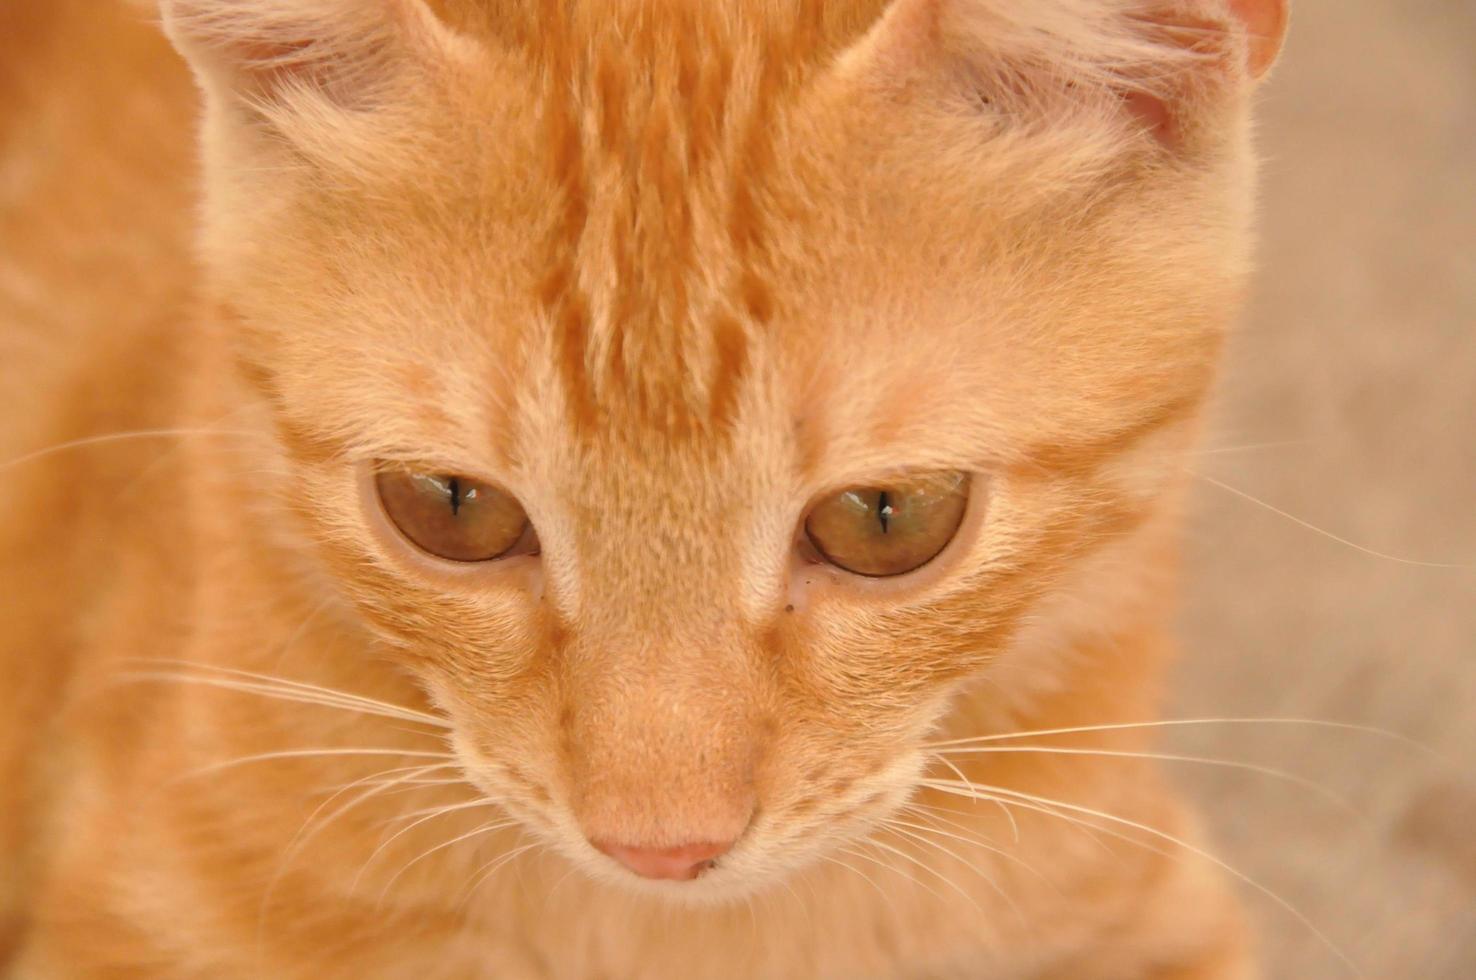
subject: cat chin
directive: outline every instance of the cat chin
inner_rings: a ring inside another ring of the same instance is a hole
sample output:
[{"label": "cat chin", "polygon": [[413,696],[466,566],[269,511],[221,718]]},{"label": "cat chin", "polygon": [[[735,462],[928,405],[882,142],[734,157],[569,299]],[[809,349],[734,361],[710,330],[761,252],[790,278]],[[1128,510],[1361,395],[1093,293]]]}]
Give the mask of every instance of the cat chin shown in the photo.
[{"label": "cat chin", "polygon": [[613,868],[590,867],[594,862],[582,862],[581,870],[600,883],[625,895],[636,895],[675,906],[697,908],[714,908],[743,902],[776,887],[793,872],[788,871],[757,874],[745,872],[736,868],[714,868],[692,881],[668,881],[647,879]]}]

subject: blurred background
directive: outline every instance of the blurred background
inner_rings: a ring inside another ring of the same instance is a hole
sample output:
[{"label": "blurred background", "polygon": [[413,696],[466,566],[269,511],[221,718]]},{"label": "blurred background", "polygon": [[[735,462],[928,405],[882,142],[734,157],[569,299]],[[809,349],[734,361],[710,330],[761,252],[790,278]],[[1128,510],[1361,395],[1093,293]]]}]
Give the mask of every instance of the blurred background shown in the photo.
[{"label": "blurred background", "polygon": [[[1403,559],[1469,566],[1434,569],[1378,557],[1326,538],[1204,479],[1195,490],[1182,627],[1185,651],[1169,717],[1282,716],[1348,721],[1405,734],[1437,750],[1442,760],[1379,735],[1288,725],[1209,726],[1172,732],[1165,746],[1293,770],[1350,799],[1356,816],[1295,785],[1253,774],[1184,765],[1178,776],[1207,811],[1216,854],[1293,905],[1375,980],[1470,980],[1476,976],[1476,568],[1476,363],[1476,3],[1471,0],[1293,0],[1290,39],[1259,107],[1263,173],[1261,266],[1240,333],[1232,345],[1205,454],[1190,461],[1191,469],[1365,548]],[[1310,930],[1274,902],[1244,888],[1262,935],[1268,977],[1307,980],[1352,976]]]}]

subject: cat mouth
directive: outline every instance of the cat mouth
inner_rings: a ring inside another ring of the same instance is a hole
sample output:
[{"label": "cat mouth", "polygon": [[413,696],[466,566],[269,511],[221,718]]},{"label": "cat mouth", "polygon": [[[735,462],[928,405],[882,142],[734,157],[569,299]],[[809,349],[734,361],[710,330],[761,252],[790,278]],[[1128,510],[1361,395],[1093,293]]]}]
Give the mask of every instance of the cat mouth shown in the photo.
[{"label": "cat mouth", "polygon": [[[696,801],[690,799],[633,797],[592,809],[587,799],[583,810],[562,785],[527,767],[501,762],[468,740],[456,739],[468,779],[539,844],[563,858],[579,876],[626,892],[681,904],[715,905],[745,900],[815,866],[831,862],[832,852],[865,843],[917,790],[924,763],[919,753],[904,752],[863,777],[856,775],[821,785],[796,784],[763,800],[756,799],[722,819],[722,808],[702,809],[707,819],[693,817]],[[675,817],[670,822],[639,820],[639,815],[666,810]],[[605,836],[594,829],[600,827],[626,828]],[[730,828],[728,833],[702,833],[702,828]]]}]

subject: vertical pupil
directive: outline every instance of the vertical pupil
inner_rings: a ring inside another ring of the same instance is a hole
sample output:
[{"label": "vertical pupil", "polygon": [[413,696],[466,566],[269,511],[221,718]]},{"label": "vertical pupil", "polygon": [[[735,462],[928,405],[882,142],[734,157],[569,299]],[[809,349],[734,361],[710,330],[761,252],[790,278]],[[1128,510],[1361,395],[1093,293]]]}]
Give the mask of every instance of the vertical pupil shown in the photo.
[{"label": "vertical pupil", "polygon": [[449,478],[448,485],[451,508],[454,516],[458,515],[461,499],[460,487],[458,478],[453,476]]},{"label": "vertical pupil", "polygon": [[877,507],[879,523],[884,534],[888,533],[889,522],[893,513],[893,509],[891,505],[888,492],[884,490],[879,491]]}]

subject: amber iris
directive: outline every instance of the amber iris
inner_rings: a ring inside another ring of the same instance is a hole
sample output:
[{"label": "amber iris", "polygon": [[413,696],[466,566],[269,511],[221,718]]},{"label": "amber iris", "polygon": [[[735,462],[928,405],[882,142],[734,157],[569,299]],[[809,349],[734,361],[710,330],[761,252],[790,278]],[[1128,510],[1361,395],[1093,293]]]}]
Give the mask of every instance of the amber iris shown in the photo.
[{"label": "amber iris", "polygon": [[439,558],[462,562],[478,562],[538,553],[538,539],[523,508],[514,497],[492,485],[466,477],[398,469],[384,469],[376,475],[377,490],[386,514],[406,539],[424,551]]},{"label": "amber iris", "polygon": [[804,525],[808,541],[823,559],[849,572],[872,577],[897,576],[917,569],[938,555],[955,535],[962,521],[968,497],[969,479],[966,473],[948,472],[921,475],[848,488],[820,500],[809,512]]}]

